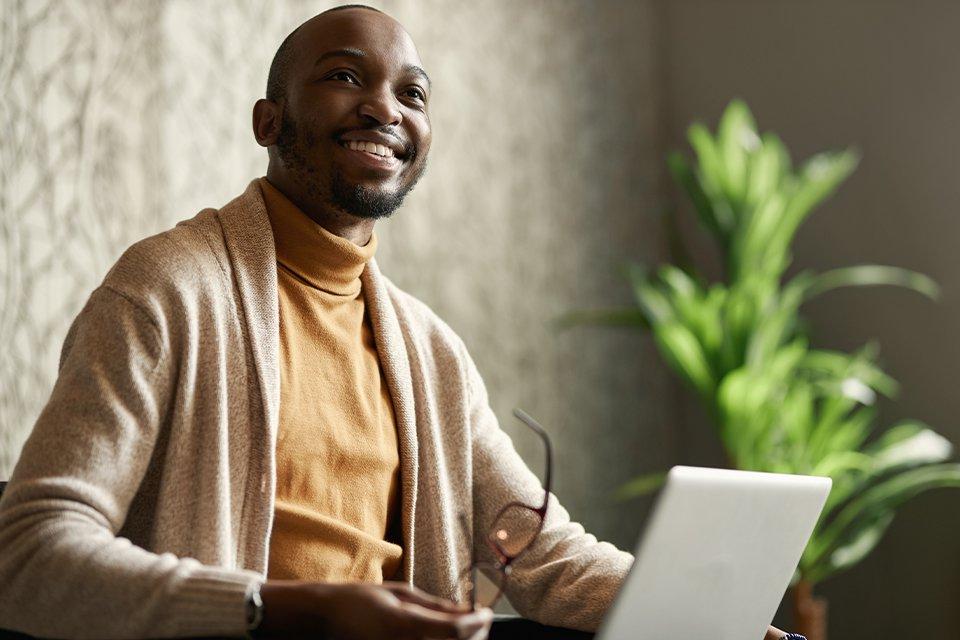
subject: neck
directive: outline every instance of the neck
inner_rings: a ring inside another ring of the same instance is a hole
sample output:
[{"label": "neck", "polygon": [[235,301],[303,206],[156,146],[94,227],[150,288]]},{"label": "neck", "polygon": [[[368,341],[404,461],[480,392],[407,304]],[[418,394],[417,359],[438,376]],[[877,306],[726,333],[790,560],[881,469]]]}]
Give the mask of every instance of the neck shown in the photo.
[{"label": "neck", "polygon": [[268,167],[267,180],[316,223],[332,234],[350,241],[359,246],[365,246],[369,243],[375,224],[375,220],[362,218],[350,214],[308,196],[302,188],[287,176],[277,171],[272,167]]}]

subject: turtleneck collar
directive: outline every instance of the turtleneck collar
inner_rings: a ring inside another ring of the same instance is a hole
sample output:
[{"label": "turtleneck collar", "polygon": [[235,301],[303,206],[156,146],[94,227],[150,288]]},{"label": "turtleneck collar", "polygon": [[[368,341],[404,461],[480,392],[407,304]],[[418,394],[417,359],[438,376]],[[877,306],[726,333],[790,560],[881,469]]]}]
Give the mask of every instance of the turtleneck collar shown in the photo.
[{"label": "turtleneck collar", "polygon": [[372,234],[367,245],[360,247],[348,240],[331,233],[312,220],[264,177],[259,180],[275,242],[277,261],[311,286],[335,295],[356,297],[361,287],[360,276],[369,260],[373,257],[377,244],[376,234]]}]

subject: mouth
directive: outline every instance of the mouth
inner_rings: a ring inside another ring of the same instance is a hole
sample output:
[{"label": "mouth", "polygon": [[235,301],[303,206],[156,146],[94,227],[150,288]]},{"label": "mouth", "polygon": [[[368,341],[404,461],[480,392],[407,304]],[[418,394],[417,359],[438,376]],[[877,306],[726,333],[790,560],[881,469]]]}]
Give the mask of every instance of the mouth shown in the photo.
[{"label": "mouth", "polygon": [[372,142],[352,140],[342,140],[338,143],[343,147],[350,150],[362,152],[382,158],[396,158],[402,161],[402,157],[398,157],[390,147]]},{"label": "mouth", "polygon": [[367,167],[388,170],[396,170],[402,163],[405,157],[396,155],[393,149],[387,146],[368,141],[348,140],[338,140],[339,146],[346,150],[349,157]]}]

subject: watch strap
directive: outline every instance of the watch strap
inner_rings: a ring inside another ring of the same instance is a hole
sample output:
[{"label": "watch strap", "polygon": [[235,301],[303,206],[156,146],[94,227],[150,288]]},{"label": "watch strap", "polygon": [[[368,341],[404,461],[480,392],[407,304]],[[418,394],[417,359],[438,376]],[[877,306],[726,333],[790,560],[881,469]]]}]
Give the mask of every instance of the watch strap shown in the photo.
[{"label": "watch strap", "polygon": [[254,582],[249,586],[246,596],[246,628],[245,637],[251,639],[255,637],[255,633],[259,627],[263,619],[264,605],[260,594],[261,582]]}]

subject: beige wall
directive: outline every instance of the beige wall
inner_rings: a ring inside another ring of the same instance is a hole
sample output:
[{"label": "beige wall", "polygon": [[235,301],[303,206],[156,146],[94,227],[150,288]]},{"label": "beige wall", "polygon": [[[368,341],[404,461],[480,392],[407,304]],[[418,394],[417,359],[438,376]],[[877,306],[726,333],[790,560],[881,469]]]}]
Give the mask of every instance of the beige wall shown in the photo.
[{"label": "beige wall", "polygon": [[[818,269],[875,261],[913,268],[932,275],[943,287],[943,300],[937,305],[910,293],[896,290],[843,291],[828,295],[807,308],[818,344],[850,349],[877,338],[887,370],[902,382],[901,400],[882,407],[884,424],[905,417],[920,418],[960,445],[960,395],[955,391],[960,353],[960,261],[955,250],[960,233],[960,155],[960,81],[956,72],[960,54],[960,6],[956,2],[819,0],[802,2],[688,0],[662,3],[665,74],[663,97],[666,130],[673,147],[681,145],[686,122],[699,117],[714,125],[723,106],[734,96],[746,98],[763,128],[780,132],[796,157],[851,143],[863,152],[862,166],[835,198],[815,214],[799,235],[794,265]],[[960,624],[960,492],[943,491],[921,497],[903,509],[879,549],[861,565],[823,586],[831,602],[831,636],[835,638],[956,638]],[[705,462],[716,452],[694,410],[683,428],[683,454]]]},{"label": "beige wall", "polygon": [[[509,432],[518,433],[508,412],[518,404],[542,420],[557,437],[557,494],[597,534],[631,546],[643,512],[611,503],[610,492],[633,474],[658,469],[673,457],[671,383],[646,339],[632,333],[583,330],[556,332],[549,322],[567,310],[626,302],[630,296],[616,269],[628,255],[655,259],[659,239],[646,222],[656,209],[659,168],[653,142],[656,131],[655,57],[649,2],[471,2],[400,0],[378,3],[409,27],[436,85],[432,109],[435,142],[428,173],[402,210],[381,228],[380,264],[399,284],[434,307],[463,336],[488,384],[494,408]],[[53,381],[60,344],[71,319],[124,246],[204,207],[224,204],[265,170],[266,157],[250,134],[250,108],[262,93],[271,56],[284,36],[301,21],[334,2],[73,1],[54,3],[49,13],[31,2],[3,11],[1,78],[14,97],[3,99],[3,129],[17,134],[0,138],[0,207],[3,314],[0,324],[0,477],[7,476]],[[517,447],[539,469],[538,443],[520,433]]]}]

